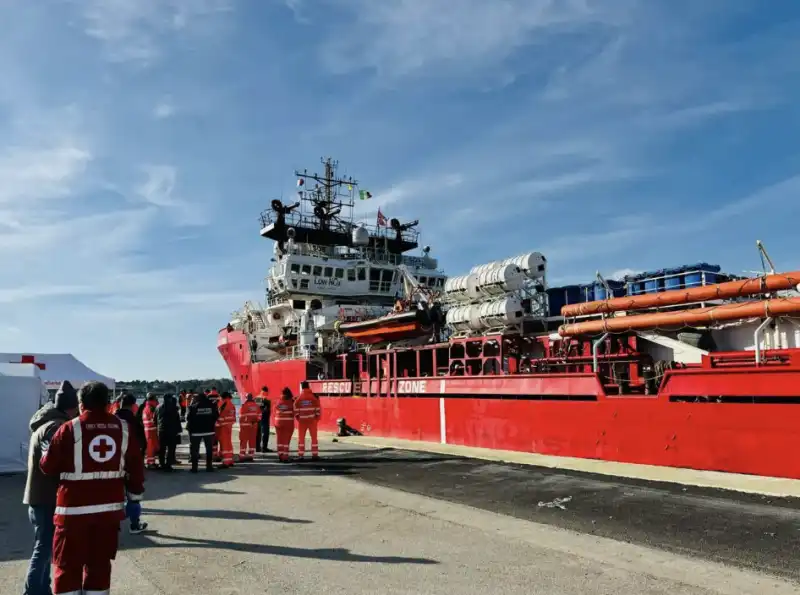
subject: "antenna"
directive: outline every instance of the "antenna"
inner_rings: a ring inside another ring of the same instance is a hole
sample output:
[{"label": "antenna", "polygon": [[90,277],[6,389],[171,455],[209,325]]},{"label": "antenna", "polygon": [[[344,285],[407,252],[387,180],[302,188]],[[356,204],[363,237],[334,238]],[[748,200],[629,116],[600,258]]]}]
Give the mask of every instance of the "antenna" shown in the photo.
[{"label": "antenna", "polygon": [[774,275],[775,273],[775,267],[772,260],[767,252],[765,247],[761,241],[757,239],[756,245],[761,257],[762,268],[766,274],[767,270],[767,263],[769,266],[769,274]]}]

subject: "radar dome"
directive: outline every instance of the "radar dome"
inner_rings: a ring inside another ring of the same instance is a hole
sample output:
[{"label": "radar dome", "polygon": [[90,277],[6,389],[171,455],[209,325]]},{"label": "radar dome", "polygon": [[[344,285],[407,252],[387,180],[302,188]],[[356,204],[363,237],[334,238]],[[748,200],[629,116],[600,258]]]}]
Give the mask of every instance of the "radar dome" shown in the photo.
[{"label": "radar dome", "polygon": [[355,246],[365,246],[369,244],[369,232],[364,226],[358,226],[353,228],[352,235],[352,244]]}]

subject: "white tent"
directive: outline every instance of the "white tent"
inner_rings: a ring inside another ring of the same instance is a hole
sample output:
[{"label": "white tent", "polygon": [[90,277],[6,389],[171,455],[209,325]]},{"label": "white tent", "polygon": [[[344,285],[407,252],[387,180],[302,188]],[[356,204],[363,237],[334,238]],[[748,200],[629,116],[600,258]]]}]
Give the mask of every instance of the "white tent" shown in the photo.
[{"label": "white tent", "polygon": [[30,434],[29,423],[32,416],[47,398],[47,392],[40,376],[40,370],[35,364],[22,364],[0,363],[0,407],[3,411],[0,421],[0,473],[10,473],[25,472],[27,468],[27,459]]},{"label": "white tent", "polygon": [[40,375],[48,389],[57,389],[65,379],[70,382],[77,390],[84,384],[91,381],[99,381],[105,383],[110,389],[115,390],[115,380],[100,374],[86,366],[71,354],[36,354],[0,353],[0,362],[20,362],[23,358],[28,359],[32,357],[34,362],[44,364],[45,369],[40,371]]}]

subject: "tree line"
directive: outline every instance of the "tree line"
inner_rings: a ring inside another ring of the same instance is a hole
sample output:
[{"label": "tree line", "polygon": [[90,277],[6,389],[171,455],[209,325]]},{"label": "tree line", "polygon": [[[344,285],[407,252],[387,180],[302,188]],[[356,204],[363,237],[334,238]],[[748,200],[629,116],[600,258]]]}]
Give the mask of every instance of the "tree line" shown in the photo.
[{"label": "tree line", "polygon": [[144,397],[149,391],[160,395],[167,394],[176,394],[182,390],[200,393],[215,386],[219,392],[227,391],[233,393],[236,389],[232,380],[228,378],[218,378],[214,379],[196,379],[173,381],[151,380],[116,381],[116,393],[128,392],[139,398]]}]

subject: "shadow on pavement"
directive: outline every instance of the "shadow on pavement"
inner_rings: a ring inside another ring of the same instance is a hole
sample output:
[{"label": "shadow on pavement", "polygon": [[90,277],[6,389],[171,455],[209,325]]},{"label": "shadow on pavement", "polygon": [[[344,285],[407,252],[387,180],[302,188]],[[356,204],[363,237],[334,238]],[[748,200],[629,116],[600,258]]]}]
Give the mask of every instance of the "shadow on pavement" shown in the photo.
[{"label": "shadow on pavement", "polygon": [[201,539],[170,535],[158,533],[158,538],[171,540],[173,543],[162,543],[154,541],[149,537],[144,540],[126,544],[126,550],[149,548],[202,548],[217,549],[240,552],[301,558],[329,560],[343,562],[361,562],[391,564],[417,564],[426,565],[439,564],[439,562],[431,559],[395,556],[372,556],[353,553],[345,548],[301,548],[263,544],[255,544],[216,540]]},{"label": "shadow on pavement", "polygon": [[208,518],[230,520],[242,520],[263,521],[296,524],[311,524],[313,521],[302,519],[296,519],[259,513],[250,512],[235,510],[214,510],[192,509],[160,509],[147,507],[145,510],[147,516],[153,515],[174,516],[197,518]]}]

